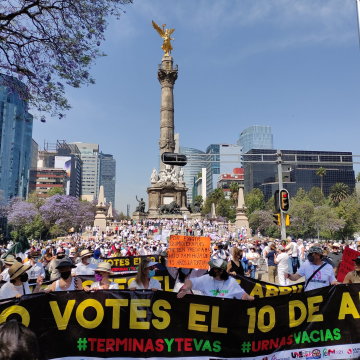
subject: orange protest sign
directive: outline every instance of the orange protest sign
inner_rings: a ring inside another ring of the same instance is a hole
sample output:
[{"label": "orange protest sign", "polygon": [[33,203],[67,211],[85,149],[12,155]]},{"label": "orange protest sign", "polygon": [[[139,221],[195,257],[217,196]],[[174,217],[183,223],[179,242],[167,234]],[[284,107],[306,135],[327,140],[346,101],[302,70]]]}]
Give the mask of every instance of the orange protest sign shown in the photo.
[{"label": "orange protest sign", "polygon": [[170,236],[168,252],[168,267],[174,267],[204,269],[208,269],[209,266],[208,263],[210,259],[210,238],[206,237],[184,236],[174,236]]}]

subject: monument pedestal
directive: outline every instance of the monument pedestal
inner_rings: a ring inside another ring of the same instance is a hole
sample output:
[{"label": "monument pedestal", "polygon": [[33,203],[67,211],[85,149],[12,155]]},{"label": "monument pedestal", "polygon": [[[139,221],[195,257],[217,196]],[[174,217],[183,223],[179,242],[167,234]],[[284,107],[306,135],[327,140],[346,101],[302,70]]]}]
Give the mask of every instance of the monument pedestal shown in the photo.
[{"label": "monument pedestal", "polygon": [[247,230],[246,235],[247,237],[251,237],[249,225],[249,222],[245,212],[246,209],[244,201],[244,197],[243,188],[241,187],[239,188],[238,199],[238,205],[236,209],[236,217],[235,224],[238,229],[241,229],[241,227],[245,227]]},{"label": "monument pedestal", "polygon": [[[184,184],[176,184],[170,181],[162,183],[156,183],[147,188],[147,192],[149,196],[148,204],[148,208],[149,218],[157,218],[161,215],[181,215],[182,218],[184,214],[190,215],[186,202],[186,195],[187,189]],[[163,207],[164,204],[167,207]]]},{"label": "monument pedestal", "polygon": [[148,213],[136,212],[134,212],[132,216],[132,219],[138,221],[145,219],[148,217]]},{"label": "monument pedestal", "polygon": [[96,206],[96,215],[94,221],[94,226],[98,226],[100,230],[100,233],[105,232],[106,234],[106,228],[107,224],[106,217],[106,210],[104,194],[104,190],[103,186],[100,186],[98,203]]}]

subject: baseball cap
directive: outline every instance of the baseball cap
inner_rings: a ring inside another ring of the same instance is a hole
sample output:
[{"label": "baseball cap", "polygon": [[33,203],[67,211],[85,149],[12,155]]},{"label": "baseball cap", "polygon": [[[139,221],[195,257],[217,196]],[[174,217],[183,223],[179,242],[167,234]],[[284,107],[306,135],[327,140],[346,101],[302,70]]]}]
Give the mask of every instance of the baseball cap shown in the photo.
[{"label": "baseball cap", "polygon": [[323,251],[321,247],[319,246],[314,245],[314,246],[311,247],[308,252],[309,252],[309,254],[313,253],[317,253],[322,255],[323,253]]},{"label": "baseball cap", "polygon": [[208,262],[208,263],[210,266],[210,268],[217,268],[221,269],[225,271],[227,270],[227,262],[221,259],[216,259],[214,260]]}]

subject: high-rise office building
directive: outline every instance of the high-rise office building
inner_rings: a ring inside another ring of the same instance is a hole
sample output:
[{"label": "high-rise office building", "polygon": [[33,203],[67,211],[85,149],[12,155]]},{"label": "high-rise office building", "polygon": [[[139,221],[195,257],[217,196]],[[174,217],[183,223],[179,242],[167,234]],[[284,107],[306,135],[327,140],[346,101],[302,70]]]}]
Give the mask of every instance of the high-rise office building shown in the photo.
[{"label": "high-rise office building", "polygon": [[57,188],[61,190],[65,195],[67,188],[67,174],[66,170],[62,169],[50,168],[34,168],[30,170],[29,192],[36,192],[38,198],[44,198],[49,197],[49,193],[52,189]]},{"label": "high-rise office building", "polygon": [[115,197],[116,175],[116,161],[113,157],[113,155],[107,154],[103,154],[101,151],[99,154],[99,177],[100,181],[99,186],[104,185],[104,194],[107,203],[112,202],[113,209],[115,206]]},{"label": "high-rise office building", "polygon": [[67,175],[66,191],[65,194],[75,197],[81,198],[81,192],[82,188],[81,184],[82,170],[83,163],[81,159],[81,154],[76,144],[67,144],[65,140],[57,140],[57,144],[50,144],[48,143],[44,144],[44,150],[39,151],[38,169],[45,168],[51,168],[62,169],[66,171]]},{"label": "high-rise office building", "polygon": [[[28,193],[29,177],[29,173],[31,161],[32,133],[33,125],[33,117],[28,111],[28,106],[27,102],[21,99],[16,91],[11,90],[3,85],[0,88],[0,188],[4,193],[6,199],[18,196],[26,199]],[[2,80],[6,75],[0,75],[0,85]],[[23,86],[21,82],[19,86]]]},{"label": "high-rise office building", "polygon": [[[291,197],[295,196],[299,188],[309,191],[314,187],[321,188],[321,178],[315,174],[318,168],[322,167],[326,169],[326,174],[323,178],[323,192],[326,197],[330,194],[331,188],[334,184],[340,182],[348,185],[351,192],[353,192],[355,187],[355,173],[353,169],[352,156],[352,152],[314,151],[292,150],[281,150],[284,163],[282,167],[283,179],[283,187],[289,191]],[[253,149],[246,153],[253,156],[247,156],[247,161],[244,165],[244,188],[245,194],[255,188],[261,189],[264,194],[265,202],[269,199],[278,188],[278,173],[276,161],[276,150],[264,149]],[[271,163],[253,162],[250,161],[261,161],[262,158]],[[256,154],[265,154],[263,157]],[[293,162],[287,165],[286,161]]]},{"label": "high-rise office building", "polygon": [[[187,196],[187,204],[191,204],[193,199],[193,192],[192,190],[194,186],[194,178],[196,178],[198,173],[202,173],[202,168],[206,168],[205,156],[197,156],[193,154],[205,154],[204,152],[198,149],[180,146],[179,149],[179,153],[191,156],[191,159],[189,158],[190,161],[183,167],[184,175],[184,179],[187,189],[188,187]],[[196,161],[196,163],[192,163],[191,161]]]},{"label": "high-rise office building", "polygon": [[99,190],[99,151],[99,144],[94,143],[90,143],[74,142],[80,152],[81,159],[83,163],[82,170],[82,192],[82,198],[91,201],[97,199]]},{"label": "high-rise office building", "polygon": [[33,139],[32,138],[31,153],[31,158],[30,169],[36,169],[37,167],[38,158],[38,154],[39,148],[37,142]]},{"label": "high-rise office building", "polygon": [[273,136],[271,133],[271,127],[269,126],[253,125],[243,130],[239,136],[237,143],[241,147],[244,154],[248,152],[249,150],[254,149],[273,149]]},{"label": "high-rise office building", "polygon": [[232,144],[212,144],[207,147],[206,152],[206,190],[207,196],[217,187],[217,183],[219,175],[223,173],[227,173],[233,169],[236,164],[234,163],[226,163],[226,161],[239,161],[238,166],[241,166],[241,150],[240,146]]}]

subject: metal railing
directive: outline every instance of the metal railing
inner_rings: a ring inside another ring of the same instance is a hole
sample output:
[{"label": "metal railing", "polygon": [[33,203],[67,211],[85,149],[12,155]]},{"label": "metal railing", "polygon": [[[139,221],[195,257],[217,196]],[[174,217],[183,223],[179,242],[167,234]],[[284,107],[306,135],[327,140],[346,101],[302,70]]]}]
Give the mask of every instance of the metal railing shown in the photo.
[{"label": "metal railing", "polygon": [[[186,154],[188,164],[213,163],[276,163],[276,152],[273,154],[218,154],[214,153],[210,154]],[[360,164],[360,161],[352,161],[354,157],[360,157],[360,155],[347,154],[343,155],[299,154],[289,154],[283,153],[283,164],[316,165],[338,165],[349,166],[355,164]],[[221,157],[236,156],[237,160],[211,160],[211,157]],[[190,159],[193,157],[200,157],[209,157],[202,160],[198,158]],[[326,157],[336,158],[339,160],[327,160]],[[309,160],[303,160],[302,157],[309,157]],[[253,157],[253,159],[249,158],[247,157]]]}]

